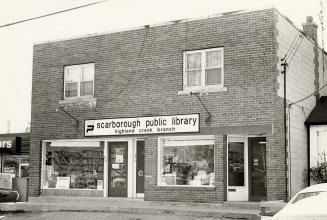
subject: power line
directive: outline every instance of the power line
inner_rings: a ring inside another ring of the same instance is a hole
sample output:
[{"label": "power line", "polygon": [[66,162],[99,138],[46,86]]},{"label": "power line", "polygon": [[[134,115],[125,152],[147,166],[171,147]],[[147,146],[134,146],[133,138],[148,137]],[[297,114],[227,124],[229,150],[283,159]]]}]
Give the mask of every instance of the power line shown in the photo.
[{"label": "power line", "polygon": [[[288,65],[290,65],[293,59],[293,58],[297,52],[297,51],[299,48],[302,42],[303,38],[303,36],[301,35],[298,36],[300,37],[299,40],[300,40],[299,44],[297,40],[297,45],[295,51],[293,49],[294,52],[291,58],[288,63]],[[290,56],[286,58],[286,63],[287,61]]]},{"label": "power line", "polygon": [[316,94],[320,91],[327,86],[327,83],[322,86],[322,87],[315,91],[311,94],[295,102],[289,104],[289,106],[296,104],[305,100]]},{"label": "power line", "polygon": [[66,12],[75,10],[87,7],[98,4],[108,1],[109,0],[101,0],[103,1],[99,1],[88,4],[83,5],[67,9],[51,13],[39,16],[26,19],[10,23],[4,25],[0,25],[0,28],[2,28],[18,24],[30,21],[35,20],[42,18],[51,16]]},{"label": "power line", "polygon": [[282,59],[282,60],[286,60],[289,52],[290,52],[291,48],[293,51],[293,46],[294,44],[297,39],[299,33],[297,33],[294,38],[289,48]]}]

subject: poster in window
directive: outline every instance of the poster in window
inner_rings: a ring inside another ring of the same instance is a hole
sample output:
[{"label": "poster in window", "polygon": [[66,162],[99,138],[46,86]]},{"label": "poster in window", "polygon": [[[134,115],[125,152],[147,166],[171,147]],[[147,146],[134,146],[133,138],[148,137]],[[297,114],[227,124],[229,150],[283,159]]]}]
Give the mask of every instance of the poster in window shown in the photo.
[{"label": "poster in window", "polygon": [[56,188],[57,189],[69,189],[70,181],[70,177],[57,177]]},{"label": "poster in window", "polygon": [[176,185],[176,174],[167,174],[163,175],[163,178],[166,185]]},{"label": "poster in window", "polygon": [[115,163],[123,163],[124,161],[123,154],[116,154],[116,159]]}]

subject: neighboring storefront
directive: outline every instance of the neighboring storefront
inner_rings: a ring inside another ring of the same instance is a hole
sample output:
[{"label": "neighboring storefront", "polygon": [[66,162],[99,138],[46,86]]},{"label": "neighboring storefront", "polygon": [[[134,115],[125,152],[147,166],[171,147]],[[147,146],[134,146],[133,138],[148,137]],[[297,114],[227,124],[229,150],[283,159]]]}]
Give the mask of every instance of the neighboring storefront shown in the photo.
[{"label": "neighboring storefront", "polygon": [[0,134],[0,147],[1,173],[6,173],[13,174],[14,177],[20,178],[29,176],[29,161],[30,139],[30,133],[13,133],[11,134]]},{"label": "neighboring storefront", "polygon": [[[321,96],[316,106],[307,119],[306,124],[308,128],[308,134],[309,138],[308,145],[308,154],[310,159],[308,163],[308,167],[312,168],[313,167],[317,167],[318,165],[327,161],[327,96]],[[311,178],[307,178],[310,180],[310,184],[315,184]]]}]

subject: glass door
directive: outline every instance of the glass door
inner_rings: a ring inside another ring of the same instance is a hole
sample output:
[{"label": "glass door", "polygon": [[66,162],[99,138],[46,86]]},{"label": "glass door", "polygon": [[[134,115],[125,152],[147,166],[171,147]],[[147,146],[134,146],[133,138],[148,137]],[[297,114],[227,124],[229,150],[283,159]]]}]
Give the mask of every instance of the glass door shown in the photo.
[{"label": "glass door", "polygon": [[227,164],[228,174],[227,201],[248,201],[248,165],[247,167],[248,161],[248,153],[247,146],[246,137],[238,137],[232,136],[234,137],[229,137],[228,146],[228,162]]},{"label": "glass door", "polygon": [[144,194],[144,151],[145,141],[142,140],[141,142],[140,140],[135,143],[137,143],[136,146],[136,193],[139,194]]},{"label": "glass door", "polygon": [[266,174],[266,138],[264,137],[254,137],[249,139],[249,178],[250,201],[259,201],[266,200],[267,198]]},{"label": "glass door", "polygon": [[109,186],[108,193],[109,191],[109,196],[122,197],[127,197],[128,175],[128,142],[109,142]]}]

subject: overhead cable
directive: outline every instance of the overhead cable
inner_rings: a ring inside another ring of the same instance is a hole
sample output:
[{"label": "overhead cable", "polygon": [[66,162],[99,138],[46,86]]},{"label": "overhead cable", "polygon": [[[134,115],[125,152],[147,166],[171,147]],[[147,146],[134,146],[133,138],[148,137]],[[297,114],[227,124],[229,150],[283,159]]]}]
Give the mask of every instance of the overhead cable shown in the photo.
[{"label": "overhead cable", "polygon": [[327,86],[327,83],[322,86],[322,87],[315,91],[311,94],[295,102],[289,104],[289,106],[296,104],[305,100],[316,94],[320,91]]},{"label": "overhead cable", "polygon": [[293,46],[296,40],[299,33],[297,33],[294,38],[290,46],[282,59],[282,61],[286,60],[289,52],[290,52],[291,48],[293,51]]},{"label": "overhead cable", "polygon": [[286,57],[286,63],[287,61],[289,66],[290,65],[293,59],[293,58],[297,52],[297,51],[299,48],[302,42],[303,38],[302,34],[301,36],[300,34],[299,37],[300,41],[299,44],[297,40],[297,45],[295,50],[290,60],[288,62],[288,58],[290,57],[289,55],[287,59]]},{"label": "overhead cable", "polygon": [[51,13],[39,16],[26,19],[10,23],[2,25],[0,25],[0,28],[2,28],[18,24],[30,21],[35,20],[42,18],[51,16],[75,10],[87,7],[98,4],[108,1],[110,0],[101,0],[103,1],[99,1],[88,4],[83,5],[67,9]]}]

